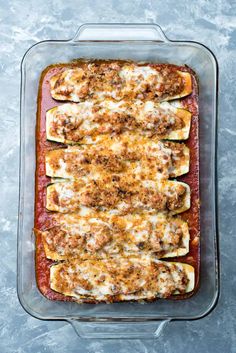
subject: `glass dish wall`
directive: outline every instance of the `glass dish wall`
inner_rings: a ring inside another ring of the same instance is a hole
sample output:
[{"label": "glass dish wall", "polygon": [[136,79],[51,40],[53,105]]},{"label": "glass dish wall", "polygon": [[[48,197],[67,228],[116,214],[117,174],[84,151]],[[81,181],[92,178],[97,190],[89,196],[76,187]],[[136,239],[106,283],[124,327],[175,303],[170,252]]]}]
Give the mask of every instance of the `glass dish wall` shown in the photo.
[{"label": "glass dish wall", "polygon": [[[154,333],[158,326],[163,327],[164,323],[174,319],[193,319],[200,318],[210,312],[216,303],[218,295],[218,273],[216,195],[215,169],[217,102],[217,83],[218,77],[216,59],[208,49],[199,43],[191,42],[169,41],[158,25],[129,25],[85,25],[80,28],[73,39],[68,41],[47,41],[36,44],[27,51],[22,62],[21,105],[21,155],[18,239],[18,294],[20,302],[27,312],[40,319],[67,320],[73,323],[80,334],[84,336],[88,335],[89,330],[85,330],[86,321],[93,328],[90,336],[96,336],[95,324],[102,322],[106,326],[106,322],[142,322],[141,326],[137,323],[138,331],[147,337],[147,331]],[[75,58],[130,59],[137,61],[143,61],[167,63],[174,63],[180,65],[186,64],[194,70],[199,78],[200,88],[199,104],[200,110],[200,182],[201,204],[201,263],[200,288],[196,294],[189,299],[181,301],[159,300],[150,304],[131,303],[101,304],[97,305],[56,302],[47,300],[38,290],[35,280],[34,255],[34,236],[32,232],[34,216],[34,184],[35,162],[35,132],[38,84],[40,75],[43,69],[52,63],[67,62]],[[132,333],[128,334],[129,329],[125,329],[124,336],[133,337]],[[148,321],[154,321],[151,331],[148,325]],[[113,335],[108,333],[106,327],[108,337]],[[80,321],[84,322],[81,326]]]}]

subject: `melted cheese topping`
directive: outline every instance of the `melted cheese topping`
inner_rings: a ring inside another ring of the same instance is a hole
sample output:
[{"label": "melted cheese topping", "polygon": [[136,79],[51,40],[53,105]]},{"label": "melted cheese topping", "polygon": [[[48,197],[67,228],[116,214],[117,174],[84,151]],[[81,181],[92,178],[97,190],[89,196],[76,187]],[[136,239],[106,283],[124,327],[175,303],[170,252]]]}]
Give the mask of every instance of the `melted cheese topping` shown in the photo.
[{"label": "melted cheese topping", "polygon": [[158,180],[164,178],[175,177],[188,172],[189,168],[189,150],[184,144],[167,142],[156,141],[136,136],[132,137],[131,135],[126,136],[122,136],[115,138],[117,139],[105,138],[98,145],[94,145],[75,147],[70,147],[66,149],[59,149],[48,152],[46,156],[46,175],[53,177],[74,179],[83,178],[96,179],[111,174],[118,177],[127,177],[128,179],[143,180]]},{"label": "melted cheese topping", "polygon": [[190,191],[188,185],[180,182],[168,181],[163,181],[157,182],[149,180],[145,180],[140,182],[134,181],[133,178],[118,179],[114,180],[111,175],[106,178],[88,181],[87,178],[74,181],[56,183],[48,186],[47,191],[47,209],[64,213],[78,211],[80,211],[83,206],[100,211],[108,211],[113,214],[124,214],[136,212],[144,212],[153,213],[159,211],[167,211],[173,214],[179,213],[184,211],[190,207]]},{"label": "melted cheese topping", "polygon": [[54,107],[46,112],[46,139],[74,146],[52,150],[46,153],[46,175],[51,177],[53,183],[47,187],[46,208],[54,213],[53,218],[56,223],[52,228],[35,232],[40,234],[47,258],[62,262],[50,267],[50,285],[53,290],[76,298],[77,302],[107,302],[163,298],[180,293],[186,293],[194,289],[194,270],[191,265],[161,261],[157,259],[185,255],[189,250],[189,232],[187,223],[173,215],[183,212],[190,208],[190,189],[187,184],[167,179],[189,172],[189,150],[184,144],[162,140],[183,140],[189,137],[191,113],[183,108],[181,101],[168,103],[168,101],[187,96],[193,91],[191,73],[180,71],[174,65],[143,64],[119,61],[82,61],[68,68],[62,67],[61,72],[51,77],[50,82],[51,95],[54,99],[73,102]]},{"label": "melted cheese topping", "polygon": [[182,72],[168,65],[161,66],[148,64],[142,65],[135,63],[122,63],[114,62],[97,63],[99,62],[90,63],[84,62],[75,67],[70,69],[66,69],[62,72],[52,77],[50,81],[52,97],[58,100],[67,100],[77,102],[85,100],[91,97],[98,100],[103,100],[108,97],[116,100],[127,99],[136,99],[161,101],[174,99],[188,95],[192,92],[192,88],[191,75],[186,72]]},{"label": "melted cheese topping", "polygon": [[194,285],[194,270],[192,266],[185,264],[158,261],[154,257],[141,255],[143,256],[124,258],[126,257],[113,258],[98,260],[87,260],[85,261],[73,260],[52,266],[50,272],[51,288],[56,291],[74,297],[80,302],[92,300],[111,302],[115,301],[136,300],[160,298],[165,298],[178,293],[185,293],[191,291]]},{"label": "melted cheese topping", "polygon": [[122,217],[107,214],[96,213],[85,216],[79,216],[75,214],[59,216],[58,225],[53,227],[42,233],[45,251],[48,258],[55,260],[62,260],[74,258],[86,259],[94,257],[97,258],[104,258],[119,254],[122,256],[135,254],[154,253],[158,258],[185,255],[189,249],[189,235],[187,223],[177,218],[169,218],[162,214],[151,216],[129,215]]},{"label": "melted cheese topping", "polygon": [[77,104],[69,103],[58,106],[51,109],[46,113],[47,133],[47,139],[65,143],[94,143],[103,135],[116,135],[125,132],[130,132],[134,131],[138,134],[143,136],[165,138],[177,140],[188,139],[191,120],[191,113],[183,109],[177,108],[170,104],[165,102],[159,104],[152,101],[145,102],[138,100],[131,102],[123,101],[117,102],[107,99],[101,102],[88,101]]}]

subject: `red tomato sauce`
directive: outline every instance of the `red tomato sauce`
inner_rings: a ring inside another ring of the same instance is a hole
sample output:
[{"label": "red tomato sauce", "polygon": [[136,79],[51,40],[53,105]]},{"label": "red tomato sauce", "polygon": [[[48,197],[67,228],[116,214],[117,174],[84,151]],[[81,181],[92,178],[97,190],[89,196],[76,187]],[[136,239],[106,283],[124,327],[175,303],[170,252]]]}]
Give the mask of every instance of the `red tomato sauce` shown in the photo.
[{"label": "red tomato sauce", "polygon": [[[174,70],[178,70],[190,72],[192,76],[192,94],[187,97],[181,99],[182,103],[186,109],[192,113],[192,119],[189,139],[184,143],[190,148],[190,171],[185,175],[177,178],[177,180],[185,182],[190,186],[191,192],[191,208],[180,215],[182,219],[188,222],[190,235],[190,250],[188,254],[181,257],[171,258],[171,261],[185,262],[195,267],[195,289],[190,293],[172,296],[168,299],[183,299],[192,296],[197,290],[199,286],[200,246],[200,211],[199,188],[199,126],[198,95],[198,87],[195,73],[189,68],[184,66],[182,67],[171,65]],[[54,212],[46,211],[46,188],[52,178],[46,177],[45,158],[46,151],[64,146],[61,144],[47,141],[46,136],[46,111],[63,103],[55,100],[51,97],[49,81],[52,76],[70,67],[76,66],[76,62],[72,64],[57,64],[49,66],[42,72],[39,84],[36,132],[36,162],[35,185],[35,216],[34,227],[39,230],[44,230],[52,226],[55,222],[53,218]],[[37,285],[41,293],[50,300],[73,301],[72,297],[66,296],[56,292],[50,288],[50,267],[54,262],[46,258],[42,241],[40,234],[36,234],[36,250],[35,257]],[[162,64],[152,65],[159,66]]]}]

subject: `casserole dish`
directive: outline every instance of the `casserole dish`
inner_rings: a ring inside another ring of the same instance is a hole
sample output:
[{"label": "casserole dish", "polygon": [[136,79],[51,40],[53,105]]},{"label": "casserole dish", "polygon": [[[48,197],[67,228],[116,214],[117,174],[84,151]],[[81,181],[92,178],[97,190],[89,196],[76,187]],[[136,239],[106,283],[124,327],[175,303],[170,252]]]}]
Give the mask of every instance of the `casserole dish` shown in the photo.
[{"label": "casserole dish", "polygon": [[[78,334],[83,337],[96,338],[100,337],[115,338],[125,337],[130,338],[148,338],[158,335],[165,324],[172,320],[183,320],[198,319],[208,314],[216,304],[219,292],[218,248],[216,191],[215,176],[216,171],[215,160],[216,146],[217,90],[218,78],[217,63],[213,54],[201,44],[192,42],[169,41],[161,30],[159,26],[151,24],[141,25],[107,25],[96,25],[89,24],[80,27],[74,38],[68,41],[47,41],[36,44],[27,51],[22,62],[21,105],[21,157],[20,180],[20,195],[18,233],[18,294],[20,302],[26,311],[39,319],[56,320],[66,320],[72,324]],[[201,219],[201,264],[200,287],[197,293],[187,300],[176,303],[170,300],[166,301],[160,300],[145,305],[138,303],[119,303],[107,305],[103,304],[97,305],[55,302],[47,300],[38,290],[35,279],[34,256],[34,236],[32,231],[34,216],[35,131],[38,83],[41,72],[46,66],[58,62],[68,62],[75,58],[114,59],[128,59],[139,61],[174,63],[178,65],[188,64],[196,73],[200,83],[199,105],[200,109],[200,189],[201,205],[200,209]]]}]

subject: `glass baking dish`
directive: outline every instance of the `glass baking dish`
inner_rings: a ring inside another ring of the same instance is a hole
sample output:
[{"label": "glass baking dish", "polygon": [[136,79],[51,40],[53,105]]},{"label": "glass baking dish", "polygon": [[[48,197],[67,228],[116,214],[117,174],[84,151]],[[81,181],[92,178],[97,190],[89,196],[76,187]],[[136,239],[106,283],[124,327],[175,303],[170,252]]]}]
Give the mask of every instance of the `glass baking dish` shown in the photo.
[{"label": "glass baking dish", "polygon": [[[17,275],[19,300],[25,310],[34,317],[47,320],[66,320],[72,324],[79,336],[90,338],[144,338],[157,337],[165,325],[172,320],[185,320],[200,319],[209,313],[216,305],[219,293],[217,205],[216,170],[218,68],[216,59],[210,50],[203,45],[196,42],[169,40],[157,24],[87,24],[80,27],[72,40],[53,40],[40,42],[32,46],[23,57],[21,69],[22,73],[21,92],[21,149],[19,215],[18,226],[18,270]],[[35,162],[35,132],[38,84],[40,75],[43,69],[52,63],[68,62],[75,58],[118,59],[131,59],[137,61],[172,63],[180,65],[186,64],[194,70],[199,78],[200,88],[199,104],[200,110],[200,183],[201,205],[200,213],[201,217],[201,262],[200,287],[196,294],[189,299],[180,301],[162,300],[147,304],[131,303],[101,304],[97,305],[50,301],[43,296],[38,290],[35,279],[34,250],[34,235],[32,231],[34,218],[34,184]]]}]

